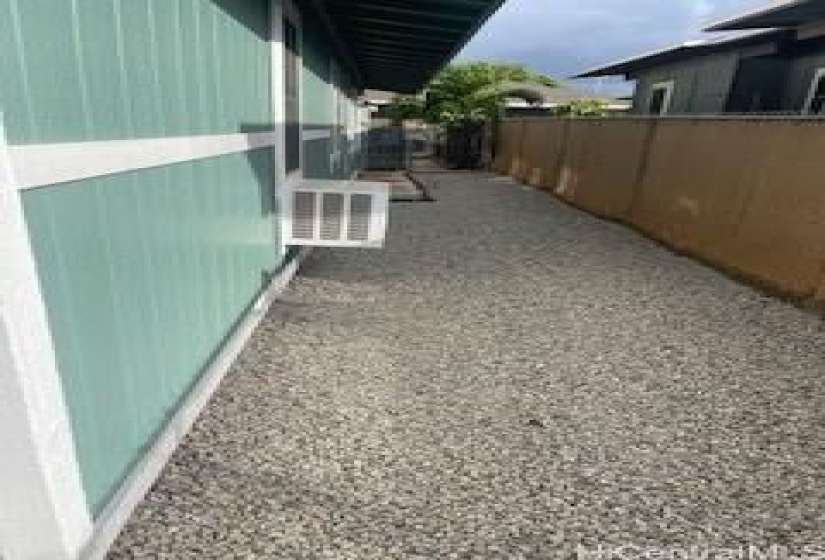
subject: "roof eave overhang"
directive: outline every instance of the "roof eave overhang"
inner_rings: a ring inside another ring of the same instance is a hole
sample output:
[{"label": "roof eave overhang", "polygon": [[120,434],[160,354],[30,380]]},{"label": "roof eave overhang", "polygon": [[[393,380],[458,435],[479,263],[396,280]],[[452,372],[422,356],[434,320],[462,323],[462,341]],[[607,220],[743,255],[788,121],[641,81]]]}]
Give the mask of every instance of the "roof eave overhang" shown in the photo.
[{"label": "roof eave overhang", "polygon": [[307,0],[322,17],[339,51],[357,76],[360,87],[406,93],[415,93],[452,60],[506,0]]},{"label": "roof eave overhang", "polygon": [[750,12],[743,15],[718,22],[706,28],[705,31],[731,31],[776,28],[792,28],[807,24],[825,18],[825,10],[821,3],[810,0],[794,0],[773,6]]},{"label": "roof eave overhang", "polygon": [[[498,10],[502,7],[506,0],[493,0],[488,8],[476,22],[474,26],[467,32],[460,42],[456,44],[454,48],[429,77],[428,79],[433,77],[446,67],[461,51]],[[419,90],[424,84],[415,89]]]},{"label": "roof eave overhang", "polygon": [[780,29],[769,29],[722,41],[693,44],[686,44],[620,61],[584,72],[572,77],[574,79],[602,77],[623,75],[630,80],[639,72],[660,66],[681,62],[702,56],[710,55],[732,50],[742,50],[756,46],[772,46],[775,50],[786,41],[793,36],[791,31]]}]

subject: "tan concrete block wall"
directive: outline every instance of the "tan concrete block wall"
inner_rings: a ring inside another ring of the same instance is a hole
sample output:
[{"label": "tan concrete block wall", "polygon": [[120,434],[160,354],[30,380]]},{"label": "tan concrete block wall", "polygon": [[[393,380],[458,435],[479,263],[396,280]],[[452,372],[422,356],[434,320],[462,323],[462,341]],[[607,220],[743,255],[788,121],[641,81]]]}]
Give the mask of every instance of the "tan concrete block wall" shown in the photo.
[{"label": "tan concrete block wall", "polygon": [[680,249],[690,251],[714,260],[724,259],[730,250],[720,244],[728,243],[735,234],[757,171],[755,166],[750,163],[751,154],[762,153],[766,147],[764,138],[750,133],[754,121],[727,121],[665,120],[654,124],[644,172],[640,182],[636,200],[631,215],[631,221],[646,232]]},{"label": "tan concrete block wall", "polygon": [[754,152],[744,159],[757,170],[749,192],[747,205],[738,225],[733,245],[725,256],[726,262],[784,291],[805,296],[815,296],[823,287],[823,271],[825,267],[825,154],[825,125],[816,121],[785,121],[764,124],[762,128],[748,131],[749,136],[761,136],[769,144],[763,152]]},{"label": "tan concrete block wall", "polygon": [[525,121],[522,152],[523,156],[522,165],[516,178],[532,186],[552,190],[556,187],[558,178],[559,168],[565,147],[566,130],[569,124],[569,120],[554,119],[549,121],[545,119],[532,119]]},{"label": "tan concrete block wall", "polygon": [[570,121],[564,160],[561,166],[556,192],[559,196],[592,213],[613,219],[627,219],[635,194],[637,179],[645,148],[649,128],[647,122],[636,120],[621,120],[589,119]]},{"label": "tan concrete block wall", "polygon": [[499,130],[499,140],[497,144],[497,153],[493,167],[496,172],[504,175],[515,176],[520,168],[520,162],[522,158],[521,149],[522,151],[524,128],[524,121],[517,119],[503,121],[500,125]]},{"label": "tan concrete block wall", "polygon": [[551,189],[558,196],[591,213],[623,221],[672,246],[780,291],[825,301],[825,155],[825,125],[819,121],[760,119],[702,119],[555,119],[520,121],[520,137],[513,128],[501,141],[509,145],[507,174],[533,185]]}]

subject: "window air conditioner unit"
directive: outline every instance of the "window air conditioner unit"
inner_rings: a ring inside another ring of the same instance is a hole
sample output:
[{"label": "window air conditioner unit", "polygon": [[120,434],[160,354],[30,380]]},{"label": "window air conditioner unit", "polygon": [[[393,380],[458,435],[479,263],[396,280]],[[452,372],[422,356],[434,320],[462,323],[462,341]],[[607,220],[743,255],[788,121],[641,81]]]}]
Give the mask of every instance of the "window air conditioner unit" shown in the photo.
[{"label": "window air conditioner unit", "polygon": [[388,183],[360,181],[306,180],[286,190],[283,200],[283,233],[285,245],[366,248],[383,248],[388,219],[389,197],[389,187]]}]

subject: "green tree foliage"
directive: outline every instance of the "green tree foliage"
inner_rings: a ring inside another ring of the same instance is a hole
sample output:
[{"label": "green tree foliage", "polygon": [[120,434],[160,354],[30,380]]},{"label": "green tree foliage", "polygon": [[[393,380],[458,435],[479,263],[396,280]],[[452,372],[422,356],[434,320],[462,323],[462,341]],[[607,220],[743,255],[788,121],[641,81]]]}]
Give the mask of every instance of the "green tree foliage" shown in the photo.
[{"label": "green tree foliage", "polygon": [[608,113],[606,103],[597,99],[583,99],[574,101],[566,105],[558,108],[557,114],[561,116],[603,116]]},{"label": "green tree foliage", "polygon": [[529,92],[512,87],[514,83],[532,83],[553,87],[558,85],[556,81],[547,76],[534,72],[524,65],[516,64],[501,64],[482,62],[449,65],[426,86],[421,95],[414,97],[407,96],[398,98],[389,109],[391,117],[397,120],[417,118],[430,122],[447,126],[463,123],[482,121],[495,118],[506,97],[525,97],[528,102],[532,102]]}]

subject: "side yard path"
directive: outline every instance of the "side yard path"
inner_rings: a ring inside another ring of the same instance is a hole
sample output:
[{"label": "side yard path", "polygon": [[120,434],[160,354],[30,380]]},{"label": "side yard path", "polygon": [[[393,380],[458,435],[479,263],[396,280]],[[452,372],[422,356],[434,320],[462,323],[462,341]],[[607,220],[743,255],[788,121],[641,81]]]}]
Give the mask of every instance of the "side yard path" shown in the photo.
[{"label": "side yard path", "polygon": [[825,324],[819,316],[765,296],[691,260],[673,254],[621,226],[597,220],[540,193],[488,174],[422,173],[438,203],[393,204],[390,237],[385,251],[316,250],[282,301],[276,304],[188,439],[118,541],[110,558],[258,558],[295,560],[486,559],[576,559],[576,551],[623,545],[644,548],[766,546],[825,546]]}]

